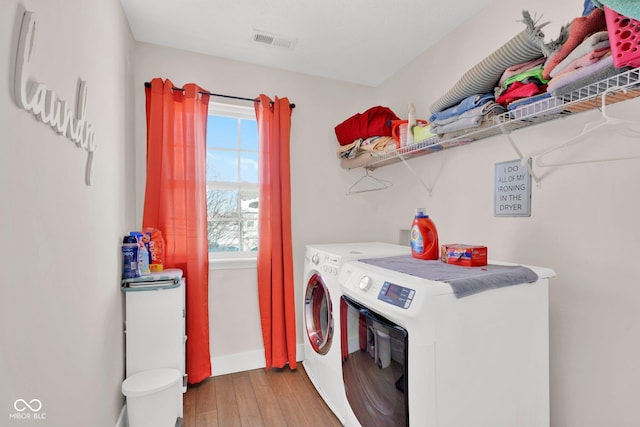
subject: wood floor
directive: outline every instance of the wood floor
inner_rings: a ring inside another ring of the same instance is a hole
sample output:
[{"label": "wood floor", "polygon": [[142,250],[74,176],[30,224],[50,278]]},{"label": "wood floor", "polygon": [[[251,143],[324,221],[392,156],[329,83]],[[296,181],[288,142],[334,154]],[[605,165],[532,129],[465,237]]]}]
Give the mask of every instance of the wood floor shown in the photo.
[{"label": "wood floor", "polygon": [[183,427],[246,427],[250,426],[279,427],[339,427],[341,424],[322,399],[307,376],[302,365],[298,364],[297,370],[292,371],[287,368],[267,370],[261,369],[213,377],[195,386],[190,386],[184,396],[184,406]]}]

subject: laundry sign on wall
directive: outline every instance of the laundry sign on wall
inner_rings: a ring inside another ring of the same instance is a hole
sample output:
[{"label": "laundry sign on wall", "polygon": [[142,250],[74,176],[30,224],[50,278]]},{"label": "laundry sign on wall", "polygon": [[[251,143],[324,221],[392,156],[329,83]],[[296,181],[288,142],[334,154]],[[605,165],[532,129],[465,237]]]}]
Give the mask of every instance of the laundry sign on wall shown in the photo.
[{"label": "laundry sign on wall", "polygon": [[75,111],[68,106],[67,102],[59,98],[57,94],[43,83],[30,80],[27,73],[35,49],[36,23],[35,13],[25,10],[21,23],[17,49],[14,79],[14,94],[16,102],[20,108],[32,113],[37,120],[50,126],[53,131],[67,138],[79,148],[86,150],[88,154],[85,172],[85,185],[91,185],[92,177],[93,157],[96,147],[93,127],[86,119],[86,108],[87,90],[86,81],[79,79]]},{"label": "laundry sign on wall", "polygon": [[494,187],[495,191],[494,202],[494,216],[499,217],[527,217],[531,216],[531,177],[527,168],[521,164],[520,160],[514,160],[495,164],[495,183]]}]

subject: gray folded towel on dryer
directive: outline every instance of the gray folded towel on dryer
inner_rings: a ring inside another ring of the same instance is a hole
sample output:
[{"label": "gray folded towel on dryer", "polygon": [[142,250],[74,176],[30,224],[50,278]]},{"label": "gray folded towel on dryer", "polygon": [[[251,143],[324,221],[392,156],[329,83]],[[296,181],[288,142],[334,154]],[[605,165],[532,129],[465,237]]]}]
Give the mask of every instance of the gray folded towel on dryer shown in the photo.
[{"label": "gray folded towel on dryer", "polygon": [[361,262],[429,280],[445,282],[451,286],[457,299],[475,294],[486,290],[534,282],[538,280],[538,275],[527,267],[516,265],[511,266],[490,264],[482,267],[466,267],[448,264],[438,260],[433,261],[416,259],[409,255],[369,259],[360,259]]}]

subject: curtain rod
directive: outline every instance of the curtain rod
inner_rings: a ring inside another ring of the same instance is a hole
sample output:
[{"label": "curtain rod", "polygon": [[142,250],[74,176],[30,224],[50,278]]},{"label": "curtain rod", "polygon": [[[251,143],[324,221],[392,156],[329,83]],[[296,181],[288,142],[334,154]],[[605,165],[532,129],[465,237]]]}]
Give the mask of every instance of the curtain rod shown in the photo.
[{"label": "curtain rod", "polygon": [[[200,91],[201,94],[203,94],[211,96],[227,98],[254,102],[260,102],[260,100],[258,99],[254,99],[229,95],[217,94],[206,91]],[[146,88],[150,88],[151,87],[151,83],[149,82],[145,82],[144,84]],[[184,88],[172,87],[173,91],[174,90],[184,91]],[[290,106],[292,109],[295,108],[295,104],[290,102]]]}]

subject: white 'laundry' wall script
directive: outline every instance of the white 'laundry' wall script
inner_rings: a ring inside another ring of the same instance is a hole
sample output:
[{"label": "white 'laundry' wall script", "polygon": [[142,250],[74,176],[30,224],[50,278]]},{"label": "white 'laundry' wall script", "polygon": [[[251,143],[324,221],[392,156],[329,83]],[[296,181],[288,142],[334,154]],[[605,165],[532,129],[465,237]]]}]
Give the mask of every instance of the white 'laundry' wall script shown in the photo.
[{"label": "white 'laundry' wall script", "polygon": [[85,185],[91,185],[92,175],[93,157],[96,147],[93,126],[85,120],[87,91],[86,81],[79,80],[75,113],[68,107],[67,102],[59,99],[56,93],[49,89],[42,83],[28,79],[26,72],[34,51],[35,41],[36,20],[33,12],[25,11],[22,19],[18,41],[14,81],[14,93],[16,102],[20,108],[30,112],[41,122],[48,125],[57,133],[65,136],[79,147],[87,151],[88,155],[85,174]]}]

